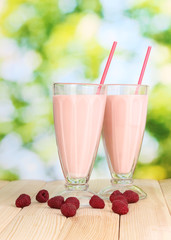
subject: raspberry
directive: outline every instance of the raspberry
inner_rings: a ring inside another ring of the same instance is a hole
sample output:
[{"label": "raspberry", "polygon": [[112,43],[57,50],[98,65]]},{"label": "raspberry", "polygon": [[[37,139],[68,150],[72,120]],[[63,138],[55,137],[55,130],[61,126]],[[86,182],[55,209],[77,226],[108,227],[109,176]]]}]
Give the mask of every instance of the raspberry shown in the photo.
[{"label": "raspberry", "polygon": [[118,190],[114,191],[110,196],[110,201],[113,202],[115,196],[122,195],[122,193]]},{"label": "raspberry", "polygon": [[128,204],[126,204],[122,201],[118,200],[114,200],[112,204],[112,208],[113,212],[118,213],[116,214],[122,215],[127,214],[129,210],[128,208]]},{"label": "raspberry", "polygon": [[16,207],[23,208],[30,205],[31,203],[31,199],[29,195],[26,194],[22,194],[17,198],[15,203]]},{"label": "raspberry", "polygon": [[47,201],[49,198],[49,194],[47,190],[43,189],[44,190],[41,190],[37,193],[36,198],[37,201],[41,203],[43,203],[47,202]]},{"label": "raspberry", "polygon": [[56,196],[48,200],[48,206],[52,208],[58,209],[62,208],[61,207],[64,202],[64,198],[61,196]]},{"label": "raspberry", "polygon": [[73,217],[76,213],[76,206],[74,204],[70,203],[64,203],[61,207],[61,212],[64,216],[69,217]]},{"label": "raspberry", "polygon": [[98,196],[97,195],[93,195],[90,200],[89,203],[92,208],[96,208],[103,209],[105,207],[105,203],[104,203],[103,199],[102,199]]},{"label": "raspberry", "polygon": [[131,190],[128,190],[123,193],[123,194],[127,200],[128,203],[134,203],[138,201],[139,199],[139,195],[135,192]]},{"label": "raspberry", "polygon": [[78,209],[80,205],[80,204],[79,200],[75,197],[68,197],[65,201],[65,203],[71,203],[75,205],[76,207],[76,209]]},{"label": "raspberry", "polygon": [[113,196],[112,201],[112,202],[116,200],[119,200],[123,202],[128,205],[128,203],[126,197],[123,195],[115,195],[117,196]]}]

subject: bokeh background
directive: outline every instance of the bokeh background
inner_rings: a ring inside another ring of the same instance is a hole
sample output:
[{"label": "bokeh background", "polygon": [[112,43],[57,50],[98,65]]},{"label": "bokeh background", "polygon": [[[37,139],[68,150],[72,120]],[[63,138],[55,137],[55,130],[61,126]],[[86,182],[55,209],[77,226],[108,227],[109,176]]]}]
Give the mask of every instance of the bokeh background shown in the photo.
[{"label": "bokeh background", "polygon": [[[134,176],[136,178],[143,178],[162,179],[171,177],[171,0],[165,0],[130,0],[124,1],[114,0],[0,0],[0,179],[12,180],[17,179],[39,179],[50,180],[63,178],[58,158],[54,133],[52,107],[52,85],[53,81],[68,82],[99,82],[111,47],[114,40],[118,41],[117,48],[106,79],[106,83],[137,83],[142,65],[148,45],[152,45],[152,50],[143,81],[150,86],[147,122],[145,135],[141,152]],[[110,177],[103,147],[101,142],[91,178],[101,178]]]}]

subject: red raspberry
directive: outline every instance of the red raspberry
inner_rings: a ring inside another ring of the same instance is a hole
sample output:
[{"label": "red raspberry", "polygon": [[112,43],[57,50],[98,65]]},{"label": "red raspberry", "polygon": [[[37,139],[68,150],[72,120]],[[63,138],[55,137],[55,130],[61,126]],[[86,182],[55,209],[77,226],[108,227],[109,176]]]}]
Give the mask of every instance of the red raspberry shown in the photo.
[{"label": "red raspberry", "polygon": [[129,210],[128,208],[128,204],[126,204],[122,201],[118,200],[114,200],[112,204],[112,208],[113,212],[118,213],[116,214],[122,215],[127,214]]},{"label": "red raspberry", "polygon": [[56,196],[48,200],[48,206],[52,208],[58,209],[62,208],[61,207],[64,202],[64,198],[61,196]]},{"label": "red raspberry", "polygon": [[122,195],[122,193],[118,190],[114,191],[110,196],[110,201],[113,202],[115,196]]},{"label": "red raspberry", "polygon": [[76,213],[76,206],[74,204],[70,203],[64,203],[61,207],[61,212],[64,216],[69,217],[73,217]]},{"label": "red raspberry", "polygon": [[128,204],[126,197],[123,195],[115,195],[117,196],[113,196],[112,201],[112,202],[116,200],[119,200],[127,204]]},{"label": "red raspberry", "polygon": [[16,207],[23,208],[30,205],[31,203],[31,199],[29,195],[26,194],[22,194],[17,198],[15,203]]},{"label": "red raspberry", "polygon": [[92,208],[96,208],[103,209],[105,207],[105,203],[104,203],[103,199],[102,199],[98,196],[97,195],[93,195],[90,200],[89,203]]},{"label": "red raspberry", "polygon": [[37,201],[41,203],[43,203],[47,202],[47,201],[49,198],[49,194],[47,190],[43,189],[44,190],[41,190],[37,193],[36,198]]},{"label": "red raspberry", "polygon": [[139,195],[135,192],[131,190],[128,190],[123,193],[123,194],[127,200],[129,204],[130,203],[134,203],[138,201],[139,199]]},{"label": "red raspberry", "polygon": [[71,203],[75,205],[76,207],[76,209],[78,209],[80,205],[80,201],[75,197],[68,197],[65,201],[65,203]]}]

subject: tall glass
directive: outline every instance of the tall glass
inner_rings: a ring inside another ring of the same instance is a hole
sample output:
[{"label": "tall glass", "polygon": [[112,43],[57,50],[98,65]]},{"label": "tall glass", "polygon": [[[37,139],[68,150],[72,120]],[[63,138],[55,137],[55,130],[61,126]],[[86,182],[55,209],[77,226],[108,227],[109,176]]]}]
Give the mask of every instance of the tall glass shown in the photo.
[{"label": "tall glass", "polygon": [[115,190],[125,191],[126,190],[132,190],[138,193],[141,200],[146,197],[146,193],[142,190],[133,184],[133,180],[132,178],[136,165],[139,155],[142,143],[145,128],[147,109],[148,98],[147,94],[148,86],[142,85],[130,85],[113,84],[107,85],[108,90],[105,113],[102,133],[103,137],[103,142],[110,171],[112,179],[111,180],[111,185],[105,189],[101,190],[100,194],[105,198],[109,197],[110,194]]},{"label": "tall glass", "polygon": [[88,189],[88,183],[93,166],[96,156],[99,144],[103,121],[106,101],[107,87],[103,85],[93,84],[60,83],[54,83],[53,88],[54,86],[53,106],[54,122],[57,146],[60,162],[65,179],[65,191],[61,194],[67,197],[72,196],[76,196],[79,198],[84,198],[89,197],[93,194]]}]

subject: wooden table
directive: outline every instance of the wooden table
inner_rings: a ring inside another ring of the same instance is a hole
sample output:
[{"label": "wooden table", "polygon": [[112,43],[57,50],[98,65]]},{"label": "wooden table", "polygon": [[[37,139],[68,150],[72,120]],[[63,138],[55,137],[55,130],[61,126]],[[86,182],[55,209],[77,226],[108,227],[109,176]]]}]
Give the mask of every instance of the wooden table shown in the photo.
[{"label": "wooden table", "polygon": [[[35,199],[35,195],[39,190],[44,188],[48,190],[51,197],[57,194],[63,187],[63,181],[58,181],[50,182],[26,180],[9,182],[4,181],[0,181],[0,240],[67,240],[94,240],[98,239],[113,240],[117,239],[124,240],[171,240],[171,179],[159,181],[151,180],[135,180],[135,183],[142,188],[149,196],[144,200],[139,201],[138,203],[129,205],[129,213],[120,217],[120,216],[112,212],[110,203],[106,201],[106,206],[103,210],[88,208],[82,208],[78,209],[76,216],[72,218],[67,218],[61,215],[60,210],[52,209],[48,207],[46,203],[38,203]],[[15,200],[21,193],[28,193],[32,198],[32,204],[28,207],[21,209],[14,206]],[[94,191],[98,191],[103,187],[109,185],[109,180],[90,180],[90,186]]]}]

